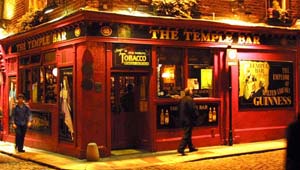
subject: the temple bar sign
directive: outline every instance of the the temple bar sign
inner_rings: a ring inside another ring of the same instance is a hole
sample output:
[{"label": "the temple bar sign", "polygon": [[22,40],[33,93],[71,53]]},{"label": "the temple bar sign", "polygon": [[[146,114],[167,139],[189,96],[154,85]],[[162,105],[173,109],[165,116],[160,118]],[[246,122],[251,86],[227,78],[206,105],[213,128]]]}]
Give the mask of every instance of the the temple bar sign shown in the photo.
[{"label": "the temple bar sign", "polygon": [[153,39],[168,40],[177,40],[182,39],[185,41],[190,41],[207,42],[228,43],[246,44],[250,44],[259,45],[260,43],[260,38],[259,36],[251,35],[237,35],[237,37],[232,34],[228,33],[227,34],[221,33],[206,32],[198,31],[182,31],[166,29],[150,29],[149,33],[151,34],[151,38]]}]

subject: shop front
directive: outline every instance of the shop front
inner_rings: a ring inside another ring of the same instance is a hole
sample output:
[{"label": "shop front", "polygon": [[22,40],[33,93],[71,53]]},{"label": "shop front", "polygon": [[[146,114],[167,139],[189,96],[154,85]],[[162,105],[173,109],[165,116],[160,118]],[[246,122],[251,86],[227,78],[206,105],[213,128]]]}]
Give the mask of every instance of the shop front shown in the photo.
[{"label": "shop front", "polygon": [[[178,112],[178,102],[186,86],[193,89],[195,101],[200,114],[193,132],[194,143],[196,147],[276,139],[283,138],[285,128],[289,122],[293,120],[298,108],[298,64],[297,31],[293,30],[276,28],[236,26],[216,22],[185,19],[176,20],[164,18],[138,17],[81,10],[56,22],[39,26],[34,30],[8,37],[1,42],[4,49],[7,69],[3,97],[4,102],[3,113],[5,140],[14,141],[14,133],[9,120],[16,93],[23,92],[33,112],[33,124],[26,138],[26,145],[74,156],[84,159],[86,147],[89,142],[96,142],[108,156],[112,150],[123,149],[141,149],[149,151],[156,151],[177,149],[182,133]],[[236,57],[235,65],[229,64],[228,58],[230,49]]]}]

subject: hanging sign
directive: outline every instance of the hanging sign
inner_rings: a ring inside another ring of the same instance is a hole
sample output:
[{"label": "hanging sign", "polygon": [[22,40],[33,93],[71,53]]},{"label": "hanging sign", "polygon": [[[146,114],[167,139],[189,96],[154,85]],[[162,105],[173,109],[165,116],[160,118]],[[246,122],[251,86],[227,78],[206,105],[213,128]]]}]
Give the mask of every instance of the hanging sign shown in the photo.
[{"label": "hanging sign", "polygon": [[150,51],[151,51],[149,47],[143,46],[128,45],[128,46],[119,45],[115,45],[114,48],[114,54],[113,52],[114,58],[114,65],[117,66],[150,66],[150,60],[151,56]]}]

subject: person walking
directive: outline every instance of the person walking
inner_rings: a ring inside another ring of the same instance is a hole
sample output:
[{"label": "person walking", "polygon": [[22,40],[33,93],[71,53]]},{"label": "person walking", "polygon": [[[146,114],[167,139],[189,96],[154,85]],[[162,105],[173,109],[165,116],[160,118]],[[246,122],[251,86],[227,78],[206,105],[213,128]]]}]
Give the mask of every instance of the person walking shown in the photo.
[{"label": "person walking", "polygon": [[300,129],[300,118],[298,113],[298,117],[297,120],[291,123],[287,128],[287,132],[286,136],[287,140],[286,157],[286,170],[300,170]]},{"label": "person walking", "polygon": [[12,114],[13,127],[15,130],[15,149],[17,149],[19,153],[20,152],[25,152],[24,148],[23,150],[24,145],[25,133],[26,135],[27,128],[31,126],[32,115],[29,107],[25,105],[24,100],[25,98],[23,94],[18,94],[17,99],[17,104],[14,108]]},{"label": "person walking", "polygon": [[183,127],[184,133],[183,137],[182,138],[177,151],[182,155],[185,155],[184,149],[188,146],[190,152],[194,152],[198,150],[199,149],[196,149],[192,143],[192,130],[199,114],[195,104],[192,97],[192,90],[188,88],[187,88],[184,90],[185,96],[180,99],[179,106],[179,114],[181,123]]}]

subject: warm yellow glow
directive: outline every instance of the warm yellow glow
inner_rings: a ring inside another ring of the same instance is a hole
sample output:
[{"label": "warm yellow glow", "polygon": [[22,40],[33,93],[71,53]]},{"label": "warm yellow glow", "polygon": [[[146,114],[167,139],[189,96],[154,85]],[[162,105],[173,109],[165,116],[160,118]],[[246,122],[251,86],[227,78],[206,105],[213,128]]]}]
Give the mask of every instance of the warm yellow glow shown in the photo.
[{"label": "warm yellow glow", "polygon": [[0,39],[3,39],[11,35],[12,35],[12,34],[5,31],[4,29],[0,28]]},{"label": "warm yellow glow", "polygon": [[9,20],[13,18],[15,14],[16,0],[5,0],[4,3],[3,18]]},{"label": "warm yellow glow", "polygon": [[222,20],[218,20],[218,22],[224,23],[232,25],[249,26],[257,26],[260,24],[256,23],[252,23],[239,20],[229,19],[220,19]]},{"label": "warm yellow glow", "polygon": [[169,72],[166,72],[162,73],[162,78],[171,78],[171,73]]},{"label": "warm yellow glow", "polygon": [[201,69],[201,89],[212,89],[212,85],[213,71],[212,69]]},{"label": "warm yellow glow", "polygon": [[134,11],[132,8],[128,8],[128,10],[117,10],[113,12],[124,15],[130,15],[135,16],[148,17],[152,15],[142,12],[138,11]]},{"label": "warm yellow glow", "polygon": [[163,69],[162,76],[164,84],[165,83],[175,83],[175,65],[165,65]]},{"label": "warm yellow glow", "polygon": [[47,4],[47,0],[29,0],[29,9],[34,10],[32,11],[41,10],[44,8],[45,8],[46,4]]}]

